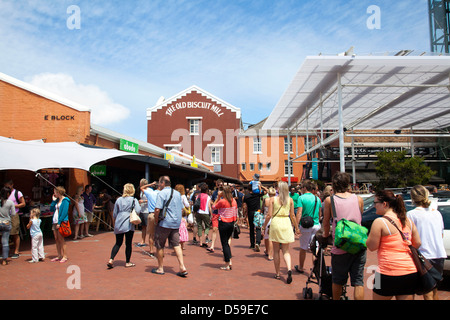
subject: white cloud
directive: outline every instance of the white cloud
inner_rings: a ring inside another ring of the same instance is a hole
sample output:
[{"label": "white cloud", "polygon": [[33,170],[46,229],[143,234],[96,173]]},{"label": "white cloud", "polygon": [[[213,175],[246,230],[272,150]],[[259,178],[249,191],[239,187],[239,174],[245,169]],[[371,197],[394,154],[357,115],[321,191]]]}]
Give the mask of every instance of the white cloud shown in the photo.
[{"label": "white cloud", "polygon": [[91,109],[91,122],[98,125],[107,125],[119,122],[127,118],[130,114],[130,110],[112,100],[105,91],[94,85],[77,84],[71,75],[60,73],[55,74],[49,73],[44,73],[33,76],[29,82],[33,85],[83,105]]},{"label": "white cloud", "polygon": [[[25,75],[38,75],[37,84],[91,108],[93,122],[103,125],[123,126],[124,133],[140,128],[132,123],[145,115],[145,109],[161,96],[170,96],[194,84],[242,108],[243,120],[256,123],[269,114],[287,87],[306,55],[336,54],[354,46],[358,55],[408,49],[425,52],[429,47],[427,0],[416,0],[412,11],[411,0],[386,1],[328,0],[281,0],[236,1],[180,0],[174,1],[154,0],[150,1],[84,0],[75,1],[81,9],[81,30],[68,30],[66,23],[68,5],[76,4],[72,1],[0,0],[0,38],[2,42],[0,53],[0,71],[22,80]],[[381,9],[381,30],[369,30],[366,25],[367,7],[376,3]],[[127,109],[115,103],[114,99],[126,105]],[[56,79],[59,72],[69,76]],[[81,84],[101,84],[101,88]]]}]

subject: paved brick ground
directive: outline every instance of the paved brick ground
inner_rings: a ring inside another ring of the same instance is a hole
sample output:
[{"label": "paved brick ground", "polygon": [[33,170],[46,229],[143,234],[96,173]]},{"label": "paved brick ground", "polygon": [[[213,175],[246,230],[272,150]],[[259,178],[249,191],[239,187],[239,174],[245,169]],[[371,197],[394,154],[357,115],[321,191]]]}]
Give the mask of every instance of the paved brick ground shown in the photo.
[{"label": "paved brick ground", "polygon": [[[30,240],[25,240],[22,246],[21,255],[18,259],[11,260],[8,266],[0,266],[0,291],[0,300],[34,299],[95,300],[138,300],[142,299],[201,300],[302,300],[302,290],[305,286],[307,275],[294,272],[292,285],[286,284],[286,268],[282,260],[282,280],[275,280],[273,262],[268,261],[263,252],[257,253],[248,248],[249,244],[248,230],[244,229],[240,239],[232,239],[233,268],[232,272],[218,269],[224,264],[219,239],[216,240],[216,253],[208,253],[205,249],[189,244],[184,252],[185,263],[189,273],[187,279],[176,276],[178,269],[176,257],[171,249],[166,249],[165,264],[165,275],[156,275],[151,273],[151,269],[157,266],[157,261],[146,254],[147,247],[133,247],[132,261],[137,265],[133,268],[125,268],[124,246],[117,255],[115,268],[107,271],[106,264],[115,239],[113,232],[100,232],[93,237],[77,241],[67,240],[69,260],[63,264],[49,261],[56,256],[56,247],[51,239],[46,238],[44,242],[47,258],[45,262],[33,264],[27,262],[31,259],[30,248]],[[366,281],[371,275],[369,267],[376,264],[376,253],[369,253],[366,268]],[[299,251],[298,240],[291,247],[292,265],[297,264]],[[450,299],[448,280],[440,289],[440,299],[445,300]],[[371,290],[366,286],[365,293],[366,299],[371,300]],[[138,230],[134,236],[134,243],[140,240],[142,234]],[[306,267],[311,268],[311,254],[307,254]],[[318,285],[311,284],[315,297],[317,297]],[[353,299],[353,289],[349,287],[348,298]],[[72,281],[76,274],[80,275],[79,282]],[[77,283],[81,285],[80,289],[70,287]],[[330,257],[326,257],[328,266]]]}]

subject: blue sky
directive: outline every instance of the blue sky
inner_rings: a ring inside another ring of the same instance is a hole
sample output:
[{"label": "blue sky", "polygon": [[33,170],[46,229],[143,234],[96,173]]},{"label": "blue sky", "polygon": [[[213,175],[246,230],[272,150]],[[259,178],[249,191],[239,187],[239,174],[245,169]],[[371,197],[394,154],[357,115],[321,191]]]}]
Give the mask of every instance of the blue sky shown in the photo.
[{"label": "blue sky", "polygon": [[[398,51],[404,49],[430,52],[427,0],[421,0],[348,0],[279,0],[275,1],[219,0],[141,0],[117,1],[93,0],[0,0],[0,72],[37,85],[84,104],[93,110],[93,122],[120,133],[146,141],[146,109],[155,105],[159,97],[170,97],[192,85],[196,85],[242,110],[243,123],[256,123],[268,116],[284,92],[307,55],[341,53],[353,46],[358,55]],[[373,15],[366,10],[373,4],[380,8],[380,29],[368,29],[366,21]],[[66,24],[74,12],[67,10],[73,4],[80,9],[80,29],[69,29]]]}]

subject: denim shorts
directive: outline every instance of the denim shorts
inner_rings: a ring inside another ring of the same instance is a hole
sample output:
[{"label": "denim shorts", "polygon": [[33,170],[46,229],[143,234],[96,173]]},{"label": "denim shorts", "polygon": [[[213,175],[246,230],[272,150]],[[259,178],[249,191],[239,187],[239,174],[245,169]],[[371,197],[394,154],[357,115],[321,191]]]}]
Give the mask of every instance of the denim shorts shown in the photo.
[{"label": "denim shorts", "polygon": [[364,268],[366,261],[366,250],[362,250],[360,253],[356,254],[344,253],[346,254],[332,254],[331,262],[332,270],[332,283],[339,285],[345,285],[347,282],[350,273],[351,286],[364,286]]}]

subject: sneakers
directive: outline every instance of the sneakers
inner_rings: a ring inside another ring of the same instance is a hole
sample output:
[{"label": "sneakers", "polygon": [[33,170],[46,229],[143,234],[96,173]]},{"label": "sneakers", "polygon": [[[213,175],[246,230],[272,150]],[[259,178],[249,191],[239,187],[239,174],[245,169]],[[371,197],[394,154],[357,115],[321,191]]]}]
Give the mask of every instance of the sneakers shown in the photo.
[{"label": "sneakers", "polygon": [[18,254],[13,254],[11,257],[11,259],[15,259],[19,258],[20,255]]}]

